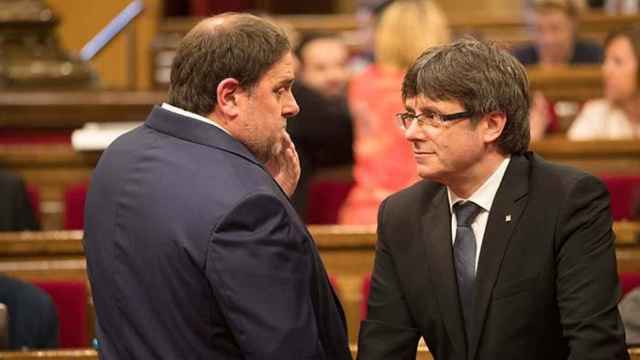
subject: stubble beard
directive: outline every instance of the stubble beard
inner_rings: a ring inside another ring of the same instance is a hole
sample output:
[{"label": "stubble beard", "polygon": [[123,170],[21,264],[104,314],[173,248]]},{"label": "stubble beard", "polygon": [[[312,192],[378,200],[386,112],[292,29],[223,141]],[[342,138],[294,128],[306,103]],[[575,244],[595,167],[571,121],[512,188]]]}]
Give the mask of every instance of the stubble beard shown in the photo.
[{"label": "stubble beard", "polygon": [[282,147],[281,141],[279,141],[277,136],[272,135],[265,139],[254,139],[246,145],[260,163],[265,164],[280,152]]}]

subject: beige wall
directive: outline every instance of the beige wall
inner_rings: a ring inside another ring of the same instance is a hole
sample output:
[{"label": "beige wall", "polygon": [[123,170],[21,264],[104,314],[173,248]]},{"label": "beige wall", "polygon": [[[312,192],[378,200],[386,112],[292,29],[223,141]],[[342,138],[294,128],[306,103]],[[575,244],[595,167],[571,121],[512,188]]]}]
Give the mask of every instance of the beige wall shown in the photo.
[{"label": "beige wall", "polygon": [[[135,21],[134,27],[120,34],[90,62],[97,71],[105,88],[125,88],[132,82],[128,70],[128,44],[125,33],[136,34],[135,57],[135,68],[137,75],[135,81],[135,88],[147,90],[150,86],[150,43],[155,35],[160,14],[162,0],[144,0],[145,10]],[[77,54],[84,45],[105,26],[109,23],[112,18],[128,5],[131,0],[46,0],[49,5],[60,19],[61,23],[58,28],[58,36],[65,49]]]}]

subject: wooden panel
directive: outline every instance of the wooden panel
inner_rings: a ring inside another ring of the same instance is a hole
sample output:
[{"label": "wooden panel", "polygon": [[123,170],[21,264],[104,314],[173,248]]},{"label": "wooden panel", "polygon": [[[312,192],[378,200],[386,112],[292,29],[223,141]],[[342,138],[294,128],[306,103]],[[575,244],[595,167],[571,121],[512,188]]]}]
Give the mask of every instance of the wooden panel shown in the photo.
[{"label": "wooden panel", "polygon": [[15,127],[27,129],[41,128],[66,129],[73,129],[82,127],[86,122],[101,122],[144,121],[154,104],[159,104],[166,99],[166,91],[141,92],[119,91],[96,91],[80,92],[74,91],[72,92],[0,92],[0,127]]},{"label": "wooden panel", "polygon": [[[144,0],[145,9],[128,29],[117,37],[91,61],[91,65],[97,70],[104,88],[126,88],[133,84],[135,89],[147,89],[151,87],[149,69],[151,64],[149,48],[152,41],[156,34],[163,0]],[[88,41],[94,36],[131,2],[131,0],[48,0],[47,2],[61,19],[61,24],[58,29],[61,41],[64,47],[72,53],[77,54]],[[134,71],[136,75],[132,80],[130,70]],[[134,43],[130,42],[131,38],[135,38]]]},{"label": "wooden panel", "polygon": [[[49,203],[43,210],[43,218],[44,230],[62,229],[62,205],[63,191],[70,185],[87,182],[100,153],[77,153],[68,145],[2,145],[0,149],[0,166],[23,176],[29,184],[35,185],[40,191],[41,199]],[[595,141],[573,142],[563,138],[550,138],[532,144],[531,148],[547,160],[573,166],[594,174],[626,174],[635,175],[640,174],[640,141]],[[340,168],[335,173],[325,172],[319,176],[339,179],[350,180],[350,169]],[[104,115],[107,111],[99,115],[102,106],[97,104],[96,108],[87,107],[87,111],[95,114],[98,120],[108,120]],[[73,116],[73,106],[63,110]],[[118,116],[120,111],[125,111],[124,107],[114,111]],[[71,123],[82,119],[69,117]],[[146,113],[146,109],[140,109],[140,116]]]},{"label": "wooden panel", "polygon": [[552,101],[569,101],[584,102],[591,99],[595,99],[603,96],[603,87],[600,66],[591,66],[583,65],[552,69],[543,69],[536,67],[531,67],[527,69],[531,91],[541,91],[546,97]]},{"label": "wooden panel", "polygon": [[86,360],[97,360],[98,356],[96,351],[92,349],[78,349],[74,350],[53,350],[31,351],[1,352],[0,353],[0,359],[15,360],[44,360],[53,359]]},{"label": "wooden panel", "polygon": [[594,174],[640,174],[640,142],[636,141],[570,141],[565,138],[557,137],[552,137],[531,144],[531,149],[546,159],[550,161],[556,162],[575,167]]},{"label": "wooden panel", "polygon": [[[451,15],[449,20],[453,33],[458,35],[467,34],[474,34],[481,38],[500,42],[513,43],[527,41],[529,37],[526,22],[517,15],[501,13],[484,16],[478,16],[477,11],[465,15],[459,11]],[[303,32],[312,31],[342,33],[353,31],[358,28],[358,23],[354,14],[333,14],[331,15],[286,15],[274,16],[275,20],[286,22],[290,24],[297,30]],[[580,17],[579,35],[602,40],[609,31],[618,27],[633,24],[640,22],[640,15],[609,15],[598,13],[588,13]],[[160,37],[170,33],[185,35],[201,18],[168,18],[160,23],[158,29]],[[477,4],[474,4],[476,10]]]},{"label": "wooden panel", "polygon": [[88,182],[98,157],[98,153],[79,153],[74,151],[70,145],[2,145],[0,149],[0,167],[19,175],[25,179],[26,183],[38,190],[41,203],[41,222],[43,230],[63,229],[63,200],[64,192],[69,186]]}]

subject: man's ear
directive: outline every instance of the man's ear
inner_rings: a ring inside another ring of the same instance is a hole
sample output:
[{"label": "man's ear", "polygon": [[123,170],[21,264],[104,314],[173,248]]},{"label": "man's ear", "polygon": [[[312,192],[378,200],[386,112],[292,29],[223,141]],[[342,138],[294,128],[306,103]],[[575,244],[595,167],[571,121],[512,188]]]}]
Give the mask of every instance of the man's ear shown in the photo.
[{"label": "man's ear", "polygon": [[239,111],[238,104],[239,96],[242,90],[238,81],[233,78],[226,78],[219,83],[216,90],[217,100],[217,107],[228,117],[234,117],[238,115]]},{"label": "man's ear", "polygon": [[488,114],[483,119],[485,123],[484,127],[483,136],[486,143],[490,143],[494,142],[499,138],[503,131],[506,124],[507,118],[506,114],[502,112],[492,112]]}]

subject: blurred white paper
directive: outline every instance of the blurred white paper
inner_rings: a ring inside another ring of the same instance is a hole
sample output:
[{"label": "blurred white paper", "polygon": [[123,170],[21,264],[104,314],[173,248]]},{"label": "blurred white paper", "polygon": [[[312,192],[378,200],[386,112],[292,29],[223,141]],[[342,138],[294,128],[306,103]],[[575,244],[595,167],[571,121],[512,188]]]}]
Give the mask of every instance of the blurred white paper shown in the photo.
[{"label": "blurred white paper", "polygon": [[87,123],[80,129],[76,130],[72,133],[71,140],[73,148],[77,151],[100,151],[105,149],[118,137],[128,131],[142,124],[142,122],[119,122],[115,123]]}]

